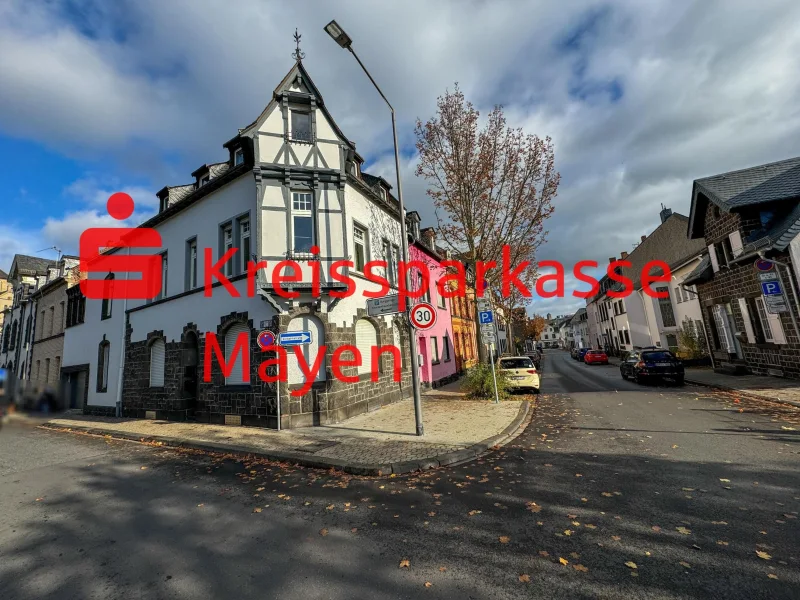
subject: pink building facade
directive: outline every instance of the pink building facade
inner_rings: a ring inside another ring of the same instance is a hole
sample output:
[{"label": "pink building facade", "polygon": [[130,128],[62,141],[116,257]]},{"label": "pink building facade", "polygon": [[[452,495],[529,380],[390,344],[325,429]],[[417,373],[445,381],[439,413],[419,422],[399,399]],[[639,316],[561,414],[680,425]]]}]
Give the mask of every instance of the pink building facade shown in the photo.
[{"label": "pink building facade", "polygon": [[[430,302],[436,309],[436,323],[431,329],[417,332],[418,350],[420,357],[420,381],[427,387],[438,387],[458,378],[453,342],[453,333],[450,309],[450,302],[439,294],[435,284],[445,276],[445,268],[440,264],[444,257],[418,239],[408,248],[411,261],[421,261],[428,266],[431,285],[427,294],[418,301]],[[427,240],[435,248],[431,238]]]}]

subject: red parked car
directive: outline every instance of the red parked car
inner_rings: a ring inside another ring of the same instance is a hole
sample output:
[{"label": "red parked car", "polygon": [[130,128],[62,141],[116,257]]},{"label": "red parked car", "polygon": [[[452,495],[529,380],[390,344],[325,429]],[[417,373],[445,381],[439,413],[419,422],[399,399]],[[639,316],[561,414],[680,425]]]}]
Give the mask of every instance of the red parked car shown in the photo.
[{"label": "red parked car", "polygon": [[602,364],[607,365],[609,364],[608,355],[602,350],[589,350],[584,356],[584,362],[587,364]]}]

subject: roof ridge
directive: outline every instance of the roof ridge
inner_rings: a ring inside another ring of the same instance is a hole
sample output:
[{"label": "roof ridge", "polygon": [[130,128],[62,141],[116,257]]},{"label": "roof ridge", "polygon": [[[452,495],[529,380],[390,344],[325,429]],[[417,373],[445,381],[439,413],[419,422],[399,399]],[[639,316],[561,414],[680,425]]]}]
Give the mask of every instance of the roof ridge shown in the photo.
[{"label": "roof ridge", "polygon": [[734,175],[763,168],[776,166],[793,162],[800,164],[800,156],[791,158],[753,166],[729,171],[714,175],[710,175],[695,179],[696,182],[701,182],[731,175]]}]

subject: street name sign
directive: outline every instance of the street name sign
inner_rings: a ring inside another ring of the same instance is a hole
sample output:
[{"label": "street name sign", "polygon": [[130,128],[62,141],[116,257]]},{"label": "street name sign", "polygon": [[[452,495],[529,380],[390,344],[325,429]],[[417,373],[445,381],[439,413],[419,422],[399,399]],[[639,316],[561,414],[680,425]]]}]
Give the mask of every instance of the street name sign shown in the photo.
[{"label": "street name sign", "polygon": [[389,295],[384,297],[368,299],[366,303],[367,312],[369,316],[377,316],[400,313],[398,295]]},{"label": "street name sign", "polygon": [[312,337],[311,332],[307,331],[292,331],[290,332],[281,332],[278,337],[278,341],[281,346],[287,346],[306,345],[312,342]]}]

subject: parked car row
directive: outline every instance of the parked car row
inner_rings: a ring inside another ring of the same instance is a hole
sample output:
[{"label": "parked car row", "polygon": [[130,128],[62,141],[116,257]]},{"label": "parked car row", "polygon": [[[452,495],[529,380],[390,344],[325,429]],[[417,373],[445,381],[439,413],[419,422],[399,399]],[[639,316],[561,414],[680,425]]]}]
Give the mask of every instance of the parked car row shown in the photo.
[{"label": "parked car row", "polygon": [[604,350],[595,350],[584,348],[578,349],[576,348],[571,350],[571,355],[574,359],[587,364],[609,364],[608,356]]}]

